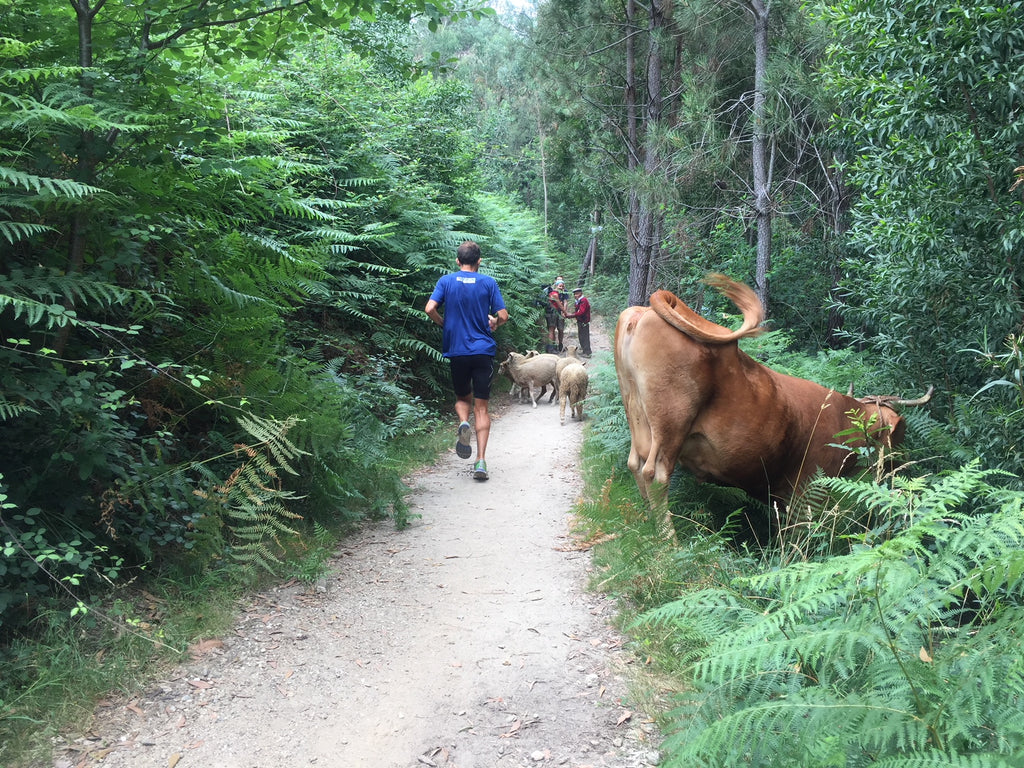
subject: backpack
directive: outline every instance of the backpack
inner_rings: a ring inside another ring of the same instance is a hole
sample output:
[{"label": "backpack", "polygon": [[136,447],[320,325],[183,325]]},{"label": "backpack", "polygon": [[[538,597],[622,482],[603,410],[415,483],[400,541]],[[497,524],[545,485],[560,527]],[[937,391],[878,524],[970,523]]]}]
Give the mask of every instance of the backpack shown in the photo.
[{"label": "backpack", "polygon": [[552,289],[552,286],[546,285],[541,288],[540,292],[537,296],[534,301],[535,306],[542,308],[549,308],[549,301],[548,296]]}]

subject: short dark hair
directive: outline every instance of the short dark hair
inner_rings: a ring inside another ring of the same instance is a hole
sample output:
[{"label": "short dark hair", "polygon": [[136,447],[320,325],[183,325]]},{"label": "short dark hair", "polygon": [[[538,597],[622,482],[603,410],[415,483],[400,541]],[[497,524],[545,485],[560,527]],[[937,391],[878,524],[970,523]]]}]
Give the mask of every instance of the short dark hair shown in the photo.
[{"label": "short dark hair", "polygon": [[479,246],[475,241],[467,240],[460,245],[457,251],[457,260],[462,264],[475,264],[481,259],[481,251]]}]

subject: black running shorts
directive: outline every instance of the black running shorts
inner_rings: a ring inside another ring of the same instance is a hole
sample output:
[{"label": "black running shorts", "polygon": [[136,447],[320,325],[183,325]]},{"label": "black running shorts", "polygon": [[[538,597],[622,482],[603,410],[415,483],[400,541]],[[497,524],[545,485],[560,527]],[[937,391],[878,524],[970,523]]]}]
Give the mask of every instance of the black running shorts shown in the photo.
[{"label": "black running shorts", "polygon": [[493,356],[488,355],[452,356],[450,360],[452,383],[456,397],[463,398],[471,394],[477,399],[484,400],[489,400],[493,371]]}]

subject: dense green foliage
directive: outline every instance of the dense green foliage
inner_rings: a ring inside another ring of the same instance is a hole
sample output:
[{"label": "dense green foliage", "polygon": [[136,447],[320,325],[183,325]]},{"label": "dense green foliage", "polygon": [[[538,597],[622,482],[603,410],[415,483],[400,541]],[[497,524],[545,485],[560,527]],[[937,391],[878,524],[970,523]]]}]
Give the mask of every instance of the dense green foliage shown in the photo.
[{"label": "dense green foliage", "polygon": [[[871,507],[887,524],[859,538],[851,554],[814,562],[801,562],[690,594],[647,613],[643,620],[668,627],[694,689],[672,716],[679,731],[668,740],[669,766],[802,765],[1001,765],[1024,752],[1024,723],[1019,705],[1024,698],[1024,666],[1017,651],[1022,617],[1021,582],[1024,564],[1024,494],[992,487],[975,467],[941,477],[897,482],[898,494],[862,481],[833,480],[828,485]],[[895,533],[888,521],[900,521]]]},{"label": "dense green foliage", "polygon": [[[421,311],[436,278],[453,266],[455,245],[470,236],[484,244],[487,268],[503,282],[515,322],[503,332],[504,343],[518,346],[533,330],[523,306],[544,253],[537,221],[504,198],[484,195],[479,183],[479,149],[462,117],[468,93],[455,83],[411,78],[412,67],[400,68],[403,24],[353,25],[346,38],[305,35],[316,17],[279,15],[280,29],[295,38],[278,42],[276,63],[220,55],[249,22],[222,26],[228,7],[151,24],[113,2],[92,18],[91,67],[78,66],[75,17],[49,3],[33,9],[7,2],[1,6],[4,99],[0,103],[0,235],[6,243],[0,265],[3,381],[0,402],[4,561],[0,575],[0,627],[17,632],[69,591],[86,603],[120,580],[172,568],[194,573],[238,556],[271,568],[300,513],[308,524],[389,514],[404,522],[403,488],[388,460],[388,440],[428,427],[447,391],[437,331]],[[375,34],[391,35],[392,53],[367,62],[353,53]],[[169,45],[140,60],[134,34],[152,41],[160,29]],[[265,54],[271,48],[241,46],[236,53]]]},{"label": "dense green foliage", "polygon": [[1024,137],[1024,30],[1020,25],[1024,4],[852,2],[831,5],[823,15],[835,40],[822,76],[829,93],[841,107],[836,127],[842,131],[845,176],[861,193],[852,211],[851,248],[841,295],[848,334],[871,344],[883,367],[906,380],[938,385],[953,422],[990,462],[1020,473],[1024,455],[1017,436],[1023,427],[1018,390],[992,391],[983,401],[992,407],[979,419],[977,406],[962,403],[986,383],[989,372],[978,360],[993,359],[1005,338],[1013,345],[1021,334],[1024,311],[1024,206],[1020,189],[1013,189]]}]

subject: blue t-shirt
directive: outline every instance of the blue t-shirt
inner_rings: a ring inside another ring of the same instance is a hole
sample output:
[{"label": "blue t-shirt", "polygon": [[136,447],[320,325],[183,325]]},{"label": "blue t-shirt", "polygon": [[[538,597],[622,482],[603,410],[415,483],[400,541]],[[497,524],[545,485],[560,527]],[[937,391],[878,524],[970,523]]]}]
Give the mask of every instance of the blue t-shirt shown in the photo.
[{"label": "blue t-shirt", "polygon": [[494,314],[506,307],[496,280],[492,276],[471,271],[461,270],[441,276],[429,298],[444,306],[444,317],[442,351],[445,358],[479,354],[494,355],[498,348],[489,326],[488,314]]}]

